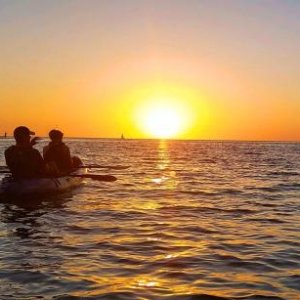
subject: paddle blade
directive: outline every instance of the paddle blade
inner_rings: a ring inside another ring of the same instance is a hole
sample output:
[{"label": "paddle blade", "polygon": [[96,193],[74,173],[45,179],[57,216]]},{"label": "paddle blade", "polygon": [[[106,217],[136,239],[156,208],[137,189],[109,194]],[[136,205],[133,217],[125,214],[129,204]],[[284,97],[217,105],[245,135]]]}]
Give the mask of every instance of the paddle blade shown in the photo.
[{"label": "paddle blade", "polygon": [[0,174],[10,174],[12,173],[8,170],[1,170],[0,168]]},{"label": "paddle blade", "polygon": [[118,179],[114,176],[110,175],[105,175],[89,174],[73,174],[70,176],[74,177],[85,178],[99,181],[112,182],[116,181]]},{"label": "paddle blade", "polygon": [[79,166],[79,168],[86,168],[90,169],[94,168],[96,169],[98,168],[105,169],[122,170],[127,169],[131,166],[115,165],[116,166],[110,165],[98,165],[94,164],[92,165],[87,165]]}]

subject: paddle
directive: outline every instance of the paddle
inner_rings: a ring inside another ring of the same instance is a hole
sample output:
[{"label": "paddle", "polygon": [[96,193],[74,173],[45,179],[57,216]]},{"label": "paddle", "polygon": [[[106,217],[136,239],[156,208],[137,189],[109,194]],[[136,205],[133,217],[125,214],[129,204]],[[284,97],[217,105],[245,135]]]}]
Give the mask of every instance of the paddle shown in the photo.
[{"label": "paddle", "polygon": [[77,167],[79,168],[90,168],[88,169],[95,168],[103,168],[108,169],[121,170],[129,168],[131,166],[124,166],[120,165],[114,166],[110,165],[102,166],[104,165],[100,166],[102,165],[92,164],[94,165],[85,165]]},{"label": "paddle", "polygon": [[[131,166],[126,166],[118,165],[114,166],[110,165],[105,166],[105,165],[103,166],[95,164],[91,165],[83,165],[76,168],[76,169],[79,168],[86,168],[90,169],[95,168],[95,169],[99,168],[108,169],[121,170],[129,168]],[[0,173],[1,171],[2,170],[6,170],[8,169],[7,166],[0,166]]]},{"label": "paddle", "polygon": [[100,181],[112,182],[117,180],[118,179],[114,176],[110,175],[106,175],[88,174],[70,174],[66,176],[82,178],[85,178]]},{"label": "paddle", "polygon": [[[67,177],[72,177],[85,178],[100,181],[112,182],[117,180],[117,178],[115,176],[109,175],[89,174],[67,174],[69,175],[60,176],[62,177],[69,176]],[[11,174],[11,172],[6,170],[0,170],[0,174]],[[49,178],[51,178],[50,176]]]},{"label": "paddle", "polygon": [[9,174],[12,173],[8,170],[0,170],[0,174]]}]

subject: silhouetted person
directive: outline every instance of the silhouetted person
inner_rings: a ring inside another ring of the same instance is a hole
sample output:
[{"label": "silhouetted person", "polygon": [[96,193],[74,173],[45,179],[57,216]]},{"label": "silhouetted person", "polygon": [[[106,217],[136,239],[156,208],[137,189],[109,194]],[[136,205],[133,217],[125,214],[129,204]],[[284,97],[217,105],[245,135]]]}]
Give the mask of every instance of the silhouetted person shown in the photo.
[{"label": "silhouetted person", "polygon": [[49,132],[49,136],[51,141],[48,145],[43,148],[43,154],[45,162],[49,167],[52,173],[55,172],[59,175],[68,173],[72,171],[76,167],[80,165],[81,163],[80,159],[78,158],[80,162],[76,166],[73,162],[70,152],[69,147],[62,141],[63,137],[63,132],[54,129]]},{"label": "silhouetted person", "polygon": [[30,136],[36,134],[24,126],[18,126],[14,131],[14,137],[16,141],[16,145],[11,146],[5,150],[5,155],[6,163],[12,174],[15,179],[30,178],[42,177],[45,173],[45,165],[42,157],[38,150],[34,149],[33,146],[35,145],[38,138],[33,138],[32,141]]}]

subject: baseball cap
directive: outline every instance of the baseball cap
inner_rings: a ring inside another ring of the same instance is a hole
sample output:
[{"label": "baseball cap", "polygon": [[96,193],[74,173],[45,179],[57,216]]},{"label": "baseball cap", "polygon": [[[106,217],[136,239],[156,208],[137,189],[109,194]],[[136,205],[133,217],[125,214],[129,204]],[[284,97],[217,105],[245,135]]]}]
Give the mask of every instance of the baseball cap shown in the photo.
[{"label": "baseball cap", "polygon": [[16,128],[15,129],[13,135],[14,133],[14,137],[18,136],[31,135],[35,135],[35,132],[29,130],[29,128],[25,126],[20,126]]},{"label": "baseball cap", "polygon": [[50,131],[49,134],[50,139],[57,139],[55,138],[62,139],[63,137],[63,132],[62,132],[59,130],[54,129]]}]

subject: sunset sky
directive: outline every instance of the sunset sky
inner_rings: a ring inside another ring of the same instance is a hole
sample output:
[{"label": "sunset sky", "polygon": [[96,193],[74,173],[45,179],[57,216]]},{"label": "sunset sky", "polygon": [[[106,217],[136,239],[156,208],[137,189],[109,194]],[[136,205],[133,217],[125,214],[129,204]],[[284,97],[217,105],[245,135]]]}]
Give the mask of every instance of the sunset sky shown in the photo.
[{"label": "sunset sky", "polygon": [[[167,117],[176,118],[174,128],[170,128],[170,138],[197,139],[287,140],[300,140],[300,1],[292,0],[92,0],[0,0],[0,136],[6,131],[10,134],[16,125],[27,125],[41,137],[54,127],[64,130],[66,136],[81,137],[120,137],[122,133],[129,138],[155,138],[155,130],[163,130],[165,124],[160,124],[159,111],[166,122],[173,123]],[[157,125],[158,129],[152,128],[153,123]]]}]

